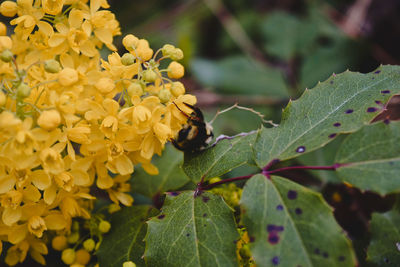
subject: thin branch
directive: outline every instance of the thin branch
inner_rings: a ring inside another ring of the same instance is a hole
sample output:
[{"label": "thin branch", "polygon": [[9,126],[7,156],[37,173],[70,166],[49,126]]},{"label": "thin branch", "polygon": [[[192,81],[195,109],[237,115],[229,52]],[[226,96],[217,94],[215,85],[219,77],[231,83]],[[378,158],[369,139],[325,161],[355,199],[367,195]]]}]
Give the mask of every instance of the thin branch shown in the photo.
[{"label": "thin branch", "polygon": [[233,40],[246,55],[250,58],[257,61],[264,63],[268,63],[267,59],[266,59],[261,51],[257,47],[249,37],[243,28],[235,17],[226,8],[221,0],[204,0],[204,2],[211,11],[220,21],[225,29]]}]

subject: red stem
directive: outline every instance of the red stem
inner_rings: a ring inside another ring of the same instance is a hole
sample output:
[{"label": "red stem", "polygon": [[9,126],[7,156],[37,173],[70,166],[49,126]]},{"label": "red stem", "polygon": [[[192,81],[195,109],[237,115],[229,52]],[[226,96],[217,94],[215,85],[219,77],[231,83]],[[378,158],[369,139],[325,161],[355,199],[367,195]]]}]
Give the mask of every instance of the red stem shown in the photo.
[{"label": "red stem", "polygon": [[[303,169],[316,170],[335,170],[338,168],[349,165],[349,163],[337,163],[330,166],[293,166],[280,168],[273,170],[269,171],[268,168],[270,167],[278,161],[274,160],[265,167],[264,167],[261,173],[269,179],[271,174],[278,173],[284,171]],[[201,180],[201,182],[197,185],[196,194],[195,192],[196,197],[202,190],[204,190],[210,189],[218,185],[235,181],[241,180],[245,180],[250,178],[254,175],[253,174],[251,175],[242,176],[221,180],[221,181],[206,185],[207,186],[202,186],[204,175]]]}]

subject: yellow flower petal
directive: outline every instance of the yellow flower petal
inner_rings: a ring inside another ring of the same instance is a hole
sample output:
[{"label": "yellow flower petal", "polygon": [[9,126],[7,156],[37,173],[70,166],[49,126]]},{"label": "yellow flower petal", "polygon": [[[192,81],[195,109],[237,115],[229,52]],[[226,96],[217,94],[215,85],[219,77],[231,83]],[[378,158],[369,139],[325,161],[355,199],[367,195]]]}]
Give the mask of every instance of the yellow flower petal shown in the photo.
[{"label": "yellow flower petal", "polygon": [[39,190],[43,190],[47,188],[51,185],[51,177],[43,170],[36,170],[31,173],[32,182]]},{"label": "yellow flower petal", "polygon": [[60,230],[64,229],[67,225],[67,222],[65,218],[62,214],[53,214],[46,216],[44,219],[46,225],[49,230]]},{"label": "yellow flower petal", "polygon": [[10,226],[17,222],[21,218],[22,214],[22,211],[19,207],[15,209],[11,208],[5,208],[2,215],[2,220],[4,224]]}]

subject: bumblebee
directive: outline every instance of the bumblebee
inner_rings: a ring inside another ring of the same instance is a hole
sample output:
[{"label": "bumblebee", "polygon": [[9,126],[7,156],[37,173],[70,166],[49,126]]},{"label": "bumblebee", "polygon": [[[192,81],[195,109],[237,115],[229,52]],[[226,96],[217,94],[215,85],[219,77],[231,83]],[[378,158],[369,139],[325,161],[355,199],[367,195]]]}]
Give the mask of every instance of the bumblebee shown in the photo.
[{"label": "bumblebee", "polygon": [[184,102],[182,103],[194,111],[189,115],[184,112],[173,102],[177,109],[184,114],[187,118],[187,122],[180,131],[176,134],[175,138],[171,140],[172,144],[178,149],[187,152],[194,152],[204,150],[209,144],[213,138],[212,126],[208,123],[204,121],[204,117],[200,109]]}]

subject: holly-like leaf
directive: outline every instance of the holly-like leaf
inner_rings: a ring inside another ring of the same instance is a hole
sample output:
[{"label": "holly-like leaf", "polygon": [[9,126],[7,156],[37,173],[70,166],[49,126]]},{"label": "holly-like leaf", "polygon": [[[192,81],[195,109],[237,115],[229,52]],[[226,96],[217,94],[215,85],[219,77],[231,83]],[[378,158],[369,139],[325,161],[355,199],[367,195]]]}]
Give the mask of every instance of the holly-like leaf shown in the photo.
[{"label": "holly-like leaf", "polygon": [[238,137],[231,139],[226,139],[219,141],[216,145],[198,153],[185,153],[184,160],[183,171],[195,182],[199,182],[202,177],[208,178],[218,176],[224,174],[233,169],[247,163],[250,164],[254,162],[253,157],[252,144],[254,143],[256,136],[256,132],[255,132],[246,136]]},{"label": "holly-like leaf", "polygon": [[372,214],[372,219],[370,223],[371,241],[367,253],[367,261],[371,262],[379,266],[392,266],[394,267],[399,266],[400,258],[400,231],[399,227],[400,223],[400,215],[397,211],[393,210],[382,214],[376,213]]},{"label": "holly-like leaf", "polygon": [[347,182],[365,190],[371,190],[383,194],[400,191],[400,180],[398,176],[400,169],[400,122],[392,122],[388,125],[382,122],[366,126],[359,131],[347,137],[339,149],[335,161],[338,163],[350,163],[336,170],[341,180]]},{"label": "holly-like leaf", "polygon": [[323,146],[334,139],[338,134],[354,132],[373,119],[383,109],[383,105],[389,100],[390,96],[400,92],[400,66],[381,66],[376,71],[366,74],[356,73],[348,71],[338,75],[333,75],[326,81],[317,85],[314,89],[305,91],[298,100],[290,102],[283,112],[281,124],[274,128],[263,128],[259,133],[254,148],[256,161],[259,167],[263,167],[273,159],[286,160],[314,150]]},{"label": "holly-like leaf", "polygon": [[172,145],[167,145],[161,157],[155,157],[153,160],[154,165],[158,167],[159,171],[159,175],[150,175],[146,173],[143,169],[139,168],[134,174],[131,180],[132,191],[142,194],[149,197],[153,197],[155,194],[178,189],[187,183],[189,179],[182,170],[181,166],[183,162],[183,153],[172,147]]},{"label": "holly-like leaf", "polygon": [[238,266],[235,249],[236,247],[235,242],[239,237],[234,220],[233,213],[220,196],[205,192],[198,197],[194,197],[194,191],[186,191],[177,196],[167,195],[161,214],[155,217],[148,222],[148,232],[146,236],[146,243],[145,260],[148,266],[189,266],[193,267],[200,266]]},{"label": "holly-like leaf", "polygon": [[318,193],[299,185],[286,179],[274,176],[269,179],[259,174],[251,178],[244,187],[240,204],[242,209],[243,222],[248,231],[250,239],[250,250],[257,266],[356,266],[356,259],[350,242],[334,219],[332,210]]},{"label": "holly-like leaf", "polygon": [[204,59],[198,59],[193,61],[191,68],[195,77],[205,86],[218,88],[219,93],[220,92],[231,94],[264,95],[273,98],[288,98],[288,92],[283,75],[279,70],[253,62],[244,57],[231,57],[218,62]]},{"label": "holly-like leaf", "polygon": [[151,210],[150,206],[138,206],[126,207],[111,216],[111,223],[112,227],[110,232],[105,235],[100,247],[96,254],[99,260],[100,266],[119,267],[126,261],[133,261],[138,266],[145,266],[144,260],[142,258],[145,248],[145,244],[143,240],[145,236],[147,227],[146,221],[150,216]]}]

